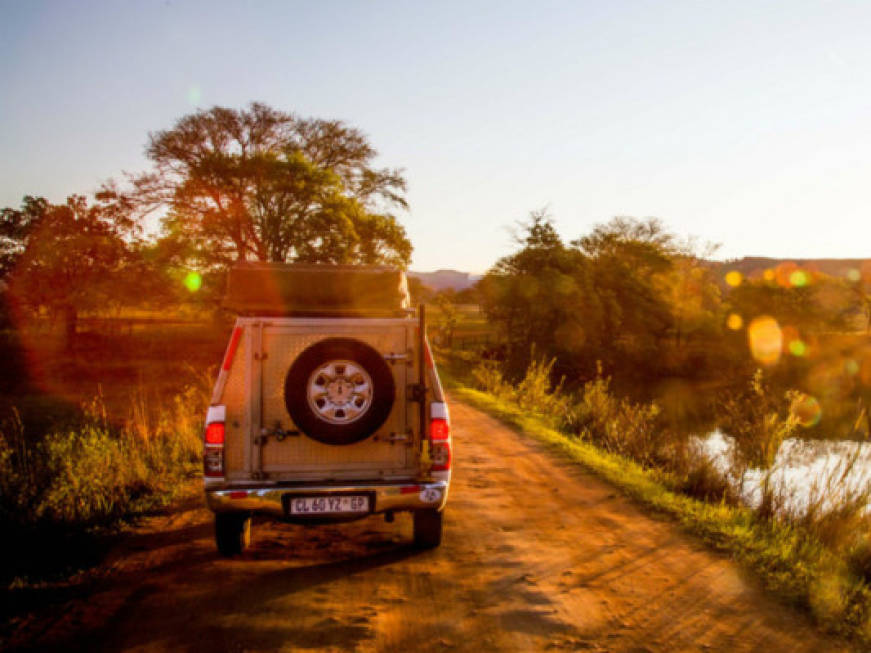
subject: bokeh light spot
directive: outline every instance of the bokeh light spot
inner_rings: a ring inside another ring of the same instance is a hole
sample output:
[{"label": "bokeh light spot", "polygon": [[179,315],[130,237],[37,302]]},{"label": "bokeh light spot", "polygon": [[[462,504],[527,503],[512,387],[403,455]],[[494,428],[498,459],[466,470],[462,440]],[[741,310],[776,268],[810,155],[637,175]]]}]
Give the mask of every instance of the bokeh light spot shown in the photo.
[{"label": "bokeh light spot", "polygon": [[800,424],[805,427],[812,427],[819,423],[822,416],[822,409],[818,400],[814,397],[810,395],[803,395],[793,404],[792,409]]},{"label": "bokeh light spot", "polygon": [[740,330],[743,326],[743,318],[739,314],[735,313],[731,313],[728,317],[726,323],[728,328],[735,331]]},{"label": "bokeh light spot", "polygon": [[860,369],[858,362],[853,359],[847,359],[844,364],[844,370],[848,375],[853,376],[857,375],[859,373]]},{"label": "bokeh light spot", "polygon": [[805,342],[799,339],[794,339],[789,342],[788,346],[790,353],[794,356],[799,357],[803,357],[807,355],[808,348]]},{"label": "bokeh light spot", "polygon": [[791,261],[786,261],[779,264],[776,268],[774,273],[777,284],[782,287],[787,288],[792,286],[791,279],[792,274],[798,270],[797,264]]},{"label": "bokeh light spot", "polygon": [[200,274],[196,272],[190,272],[184,278],[183,282],[188,291],[192,293],[197,292],[201,288],[202,284],[202,278]]},{"label": "bokeh light spot", "polygon": [[736,270],[732,270],[725,275],[725,280],[728,285],[733,287],[737,287],[741,284],[743,280],[743,276],[740,272]]},{"label": "bokeh light spot", "polygon": [[802,287],[807,285],[809,281],[809,276],[807,272],[803,270],[799,269],[791,273],[789,279],[791,286],[796,287]]},{"label": "bokeh light spot", "polygon": [[775,280],[776,274],[774,270],[769,268],[764,271],[763,276],[764,280],[770,282]]},{"label": "bokeh light spot", "polygon": [[847,279],[851,282],[857,282],[861,280],[861,273],[857,268],[852,268],[847,271],[846,275]]},{"label": "bokeh light spot", "polygon": [[189,103],[194,106],[198,105],[202,98],[202,93],[200,87],[195,84],[188,89],[187,94],[187,99]]},{"label": "bokeh light spot", "polygon": [[783,344],[783,334],[776,320],[769,316],[760,316],[751,321],[747,328],[748,341],[753,358],[763,365],[774,365],[779,361]]}]

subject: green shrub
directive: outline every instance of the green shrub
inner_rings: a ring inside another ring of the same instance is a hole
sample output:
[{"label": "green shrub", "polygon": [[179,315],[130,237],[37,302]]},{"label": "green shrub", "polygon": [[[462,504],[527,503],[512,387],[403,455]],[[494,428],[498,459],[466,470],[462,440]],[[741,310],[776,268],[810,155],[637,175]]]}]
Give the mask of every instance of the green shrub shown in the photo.
[{"label": "green shrub", "polygon": [[796,433],[799,425],[799,419],[794,408],[802,396],[796,391],[790,390],[782,395],[777,394],[766,384],[762,370],[758,368],[745,392],[726,398],[721,408],[721,427],[734,438],[735,443],[733,464],[736,470],[745,470],[749,468],[767,469],[771,467],[782,442]]},{"label": "green shrub", "polygon": [[202,420],[205,410],[205,392],[196,386],[187,389],[168,406],[150,412],[140,398],[134,403],[133,416],[121,428],[111,425],[99,396],[83,407],[84,417],[79,424],[53,430],[36,439],[28,437],[16,410],[0,426],[0,514],[6,523],[22,529],[51,526],[74,528],[109,525],[166,501],[179,486],[183,478],[200,469]]},{"label": "green shrub", "polygon": [[734,484],[729,482],[728,478],[714,464],[709,458],[700,452],[695,452],[695,455],[689,455],[677,471],[683,470],[679,476],[674,489],[688,496],[710,502],[722,502],[733,506],[740,505],[740,498],[736,492]]},{"label": "green shrub", "polygon": [[554,361],[532,360],[519,384],[513,385],[506,381],[497,363],[493,361],[480,361],[471,372],[475,386],[502,399],[516,404],[525,410],[547,418],[554,424],[560,426],[569,424],[574,421],[572,399],[562,392],[562,382],[554,386],[551,380]]},{"label": "green shrub", "polygon": [[601,373],[594,379],[586,383],[579,403],[575,411],[578,434],[583,438],[588,439],[610,452],[629,457],[646,467],[674,457],[674,443],[670,434],[658,424],[659,408],[656,403],[640,404],[616,397],[610,390],[610,378],[603,377]]}]

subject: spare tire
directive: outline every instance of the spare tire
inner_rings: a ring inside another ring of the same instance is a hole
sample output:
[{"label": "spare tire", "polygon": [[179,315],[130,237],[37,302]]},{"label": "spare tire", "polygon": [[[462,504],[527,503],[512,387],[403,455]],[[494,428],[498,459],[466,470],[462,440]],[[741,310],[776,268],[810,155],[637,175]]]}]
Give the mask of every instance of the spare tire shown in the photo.
[{"label": "spare tire", "polygon": [[356,443],[370,436],[387,420],[394,402],[395,386],[391,369],[380,354],[370,346],[357,340],[342,338],[330,338],[310,346],[293,362],[287,374],[285,384],[285,402],[288,412],[296,426],[309,437],[325,444],[344,445]]}]

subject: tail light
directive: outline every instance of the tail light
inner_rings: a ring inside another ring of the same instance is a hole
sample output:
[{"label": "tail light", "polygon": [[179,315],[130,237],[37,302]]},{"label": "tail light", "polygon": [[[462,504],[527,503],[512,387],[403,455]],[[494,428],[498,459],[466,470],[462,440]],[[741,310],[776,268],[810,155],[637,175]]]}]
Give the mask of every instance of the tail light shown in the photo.
[{"label": "tail light", "polygon": [[226,406],[210,406],[207,413],[204,440],[204,453],[203,457],[204,471],[204,476],[212,478],[220,478],[224,476],[224,451]]},{"label": "tail light", "polygon": [[207,424],[205,435],[205,443],[212,445],[224,445],[224,423],[220,422]]},{"label": "tail light", "polygon": [[446,404],[439,402],[434,402],[431,406],[431,413],[430,430],[432,471],[447,471],[451,469],[452,453],[450,433],[450,423]]}]

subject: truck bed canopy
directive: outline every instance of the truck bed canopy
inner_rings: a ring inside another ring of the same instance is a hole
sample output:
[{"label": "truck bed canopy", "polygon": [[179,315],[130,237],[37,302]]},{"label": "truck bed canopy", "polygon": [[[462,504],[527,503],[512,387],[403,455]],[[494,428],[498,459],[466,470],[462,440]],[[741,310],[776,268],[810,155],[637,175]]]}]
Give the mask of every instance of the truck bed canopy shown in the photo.
[{"label": "truck bed canopy", "polygon": [[405,273],[393,267],[349,265],[261,263],[242,263],[231,268],[228,276],[227,291],[222,305],[240,315],[294,316],[336,316],[389,317],[406,315],[410,304]]}]

